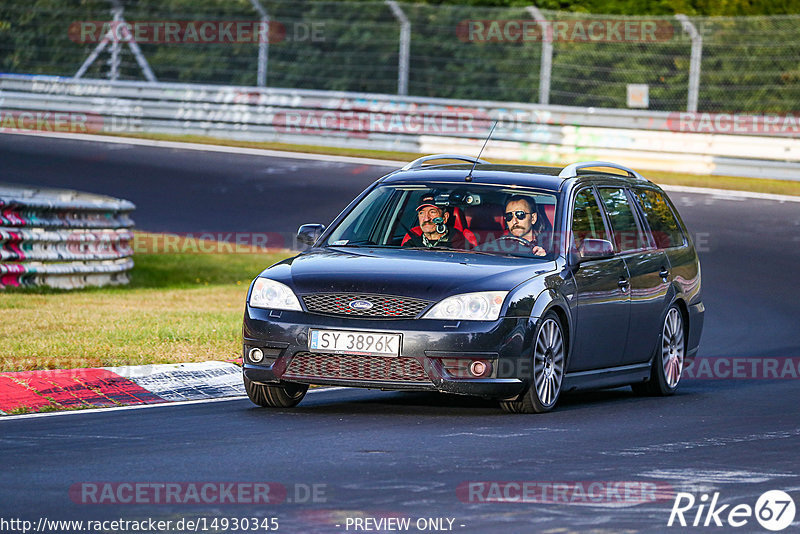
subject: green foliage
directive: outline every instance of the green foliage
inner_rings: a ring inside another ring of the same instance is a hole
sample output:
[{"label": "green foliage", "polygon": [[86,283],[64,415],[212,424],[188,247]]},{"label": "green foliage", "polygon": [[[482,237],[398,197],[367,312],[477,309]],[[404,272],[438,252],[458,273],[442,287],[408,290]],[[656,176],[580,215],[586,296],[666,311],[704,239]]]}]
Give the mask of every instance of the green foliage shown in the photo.
[{"label": "green foliage", "polygon": [[[556,41],[553,47],[550,104],[625,108],[627,84],[649,84],[651,109],[672,111],[686,109],[691,41],[672,15],[708,16],[800,13],[800,0],[580,0],[543,0],[536,3],[550,21],[608,21],[621,14],[655,21],[673,32],[659,41],[597,42]],[[391,94],[397,91],[400,26],[385,2],[261,0],[271,19],[285,34],[269,44],[267,85],[274,87],[333,90]],[[400,4],[411,22],[409,95],[538,103],[542,44],[539,40],[516,42],[479,42],[467,39],[459,32],[468,21],[531,20],[525,0],[436,0]],[[704,111],[795,112],[800,96],[800,16],[693,19],[703,38],[699,108]],[[0,71],[17,73],[73,75],[97,44],[71,41],[68,29],[73,22],[110,20],[109,1],[10,0],[0,4]],[[258,47],[257,43],[142,43],[141,48],[159,81],[253,86],[256,82]],[[126,21],[256,21],[260,18],[248,0],[123,0]],[[120,79],[144,79],[139,67],[125,45],[121,47]],[[107,78],[109,52],[103,52],[86,74],[86,78]]]},{"label": "green foliage", "polygon": [[525,0],[415,0],[415,2],[433,5],[450,4],[490,7],[522,7],[534,4],[541,9],[568,11],[601,14],[636,15],[671,15],[679,13],[694,16],[738,16],[796,14],[800,13],[800,1],[796,0],[593,0],[539,0],[535,1]]}]

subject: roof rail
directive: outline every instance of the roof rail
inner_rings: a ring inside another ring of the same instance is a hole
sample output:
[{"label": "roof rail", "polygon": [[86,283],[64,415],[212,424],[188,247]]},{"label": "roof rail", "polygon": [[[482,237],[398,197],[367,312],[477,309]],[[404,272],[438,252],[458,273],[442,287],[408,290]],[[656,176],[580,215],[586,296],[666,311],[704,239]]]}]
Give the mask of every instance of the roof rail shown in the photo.
[{"label": "roof rail", "polygon": [[559,178],[569,178],[576,177],[578,170],[586,168],[597,167],[606,167],[621,170],[627,172],[629,176],[642,180],[645,180],[643,176],[637,172],[627,167],[615,163],[600,161],[589,161],[585,162],[573,163],[563,168],[559,174]]},{"label": "roof rail", "polygon": [[401,170],[409,170],[422,167],[425,162],[433,160],[448,159],[462,161],[475,164],[475,163],[488,164],[489,162],[474,157],[454,154],[436,154],[421,157],[405,165]]}]

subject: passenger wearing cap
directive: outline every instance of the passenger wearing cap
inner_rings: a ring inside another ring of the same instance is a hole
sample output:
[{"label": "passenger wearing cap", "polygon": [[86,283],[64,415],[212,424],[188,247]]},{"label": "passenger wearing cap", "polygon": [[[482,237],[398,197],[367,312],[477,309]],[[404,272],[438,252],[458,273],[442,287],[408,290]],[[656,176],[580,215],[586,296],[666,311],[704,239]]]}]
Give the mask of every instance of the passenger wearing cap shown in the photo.
[{"label": "passenger wearing cap", "polygon": [[416,208],[419,226],[412,229],[403,239],[402,246],[433,248],[446,248],[465,249],[465,238],[462,232],[447,225],[450,215],[442,205],[436,203],[435,195],[429,192],[421,198],[419,206]]}]

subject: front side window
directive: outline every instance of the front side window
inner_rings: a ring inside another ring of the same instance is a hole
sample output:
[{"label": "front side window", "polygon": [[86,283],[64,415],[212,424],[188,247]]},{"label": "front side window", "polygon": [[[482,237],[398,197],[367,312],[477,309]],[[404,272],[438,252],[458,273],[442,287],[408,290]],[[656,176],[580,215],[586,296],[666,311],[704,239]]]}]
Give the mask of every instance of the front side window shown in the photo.
[{"label": "front side window", "polygon": [[647,241],[638,224],[632,208],[623,189],[619,188],[600,188],[599,192],[612,226],[615,248],[619,252],[623,252],[647,248]]},{"label": "front side window", "polygon": [[585,239],[608,239],[607,233],[601,210],[595,197],[591,189],[582,189],[576,196],[573,210],[572,221],[572,230],[574,245],[576,249],[580,251]]},{"label": "front side window", "polygon": [[556,252],[553,244],[554,224],[557,200],[554,194],[542,191],[476,184],[426,183],[380,185],[361,200],[330,233],[324,246],[351,247],[357,246],[430,250],[451,250],[543,258],[552,258]]},{"label": "front side window", "polygon": [[635,190],[635,196],[642,209],[655,242],[658,248],[669,248],[683,245],[685,241],[681,228],[668,202],[660,192],[646,189]]},{"label": "front side window", "polygon": [[377,188],[372,191],[360,202],[355,207],[347,216],[346,220],[337,226],[328,238],[328,244],[343,244],[348,243],[352,245],[365,244],[377,244],[380,240],[380,236],[376,235],[376,221],[391,207],[394,190],[387,188]]}]

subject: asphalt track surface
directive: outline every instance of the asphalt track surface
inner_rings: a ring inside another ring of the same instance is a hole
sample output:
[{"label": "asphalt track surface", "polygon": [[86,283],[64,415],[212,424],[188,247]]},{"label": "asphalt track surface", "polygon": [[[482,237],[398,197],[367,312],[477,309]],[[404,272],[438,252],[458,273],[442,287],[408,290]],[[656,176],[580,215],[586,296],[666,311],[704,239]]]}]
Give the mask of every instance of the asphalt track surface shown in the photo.
[{"label": "asphalt track surface", "polygon": [[[692,493],[699,502],[684,515],[692,523],[702,496],[719,492],[718,505],[754,504],[763,491],[780,489],[789,493],[800,508],[800,380],[789,377],[781,380],[685,379],[677,395],[669,398],[639,398],[626,388],[564,396],[556,412],[539,416],[507,415],[492,402],[462,397],[346,389],[313,392],[294,410],[260,410],[245,400],[0,420],[0,519],[101,519],[277,517],[280,532],[368,532],[347,527],[347,518],[409,517],[415,533],[417,518],[451,518],[454,532],[659,532],[704,530],[666,526],[677,490]],[[352,197],[387,169],[338,163],[195,152],[16,136],[0,136],[1,181],[73,188],[128,198],[138,205],[134,218],[141,229],[164,231],[291,231],[304,222],[328,222]],[[798,265],[800,261],[800,204],[674,192],[674,199],[700,248],[707,318],[699,358],[787,358],[800,356]],[[287,488],[287,499],[278,504],[79,504],[69,495],[71,485],[84,482],[274,482]],[[554,502],[480,502],[480,493],[466,498],[456,490],[469,481],[566,482],[572,489]],[[623,480],[658,484],[664,494],[616,498],[612,484]],[[609,495],[599,500],[581,499],[575,489],[600,482]],[[766,532],[752,516],[743,527],[709,527],[714,532]],[[308,498],[306,488],[318,484],[317,498]],[[799,514],[786,532],[798,531]]]}]

